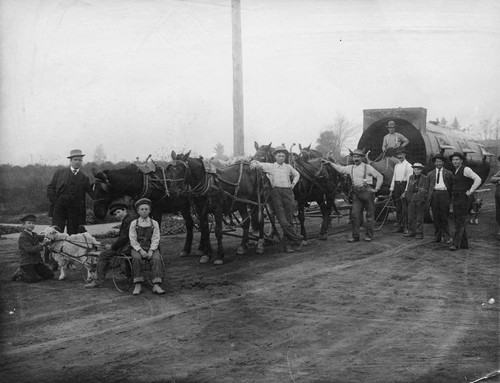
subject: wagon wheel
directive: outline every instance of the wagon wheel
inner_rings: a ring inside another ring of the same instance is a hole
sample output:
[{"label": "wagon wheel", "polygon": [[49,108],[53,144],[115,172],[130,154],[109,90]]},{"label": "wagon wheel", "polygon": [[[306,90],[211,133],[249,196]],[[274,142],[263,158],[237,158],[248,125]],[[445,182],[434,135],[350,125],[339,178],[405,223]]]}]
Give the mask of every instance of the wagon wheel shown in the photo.
[{"label": "wagon wheel", "polygon": [[111,277],[114,285],[117,290],[121,292],[125,292],[129,290],[133,283],[132,270],[132,263],[130,258],[124,255],[120,255],[115,257],[112,261],[109,269],[107,275]]}]

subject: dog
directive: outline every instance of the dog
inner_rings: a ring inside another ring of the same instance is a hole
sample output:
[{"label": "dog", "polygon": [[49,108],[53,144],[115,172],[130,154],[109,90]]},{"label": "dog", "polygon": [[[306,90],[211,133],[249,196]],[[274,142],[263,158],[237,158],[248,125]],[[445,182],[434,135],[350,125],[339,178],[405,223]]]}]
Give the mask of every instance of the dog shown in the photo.
[{"label": "dog", "polygon": [[88,254],[97,250],[97,246],[102,245],[92,235],[86,232],[70,235],[58,231],[55,227],[51,226],[46,229],[42,234],[51,241],[47,248],[52,252],[52,256],[58,264],[61,271],[58,280],[65,280],[68,268],[76,268],[73,263],[76,261],[82,263],[87,270],[87,282],[91,282],[95,278],[97,261],[95,256],[90,256]]},{"label": "dog", "polygon": [[475,193],[473,193],[470,198],[469,207],[470,219],[470,223],[473,224],[478,225],[478,221],[479,211],[482,205],[483,201],[481,197],[480,197]]}]

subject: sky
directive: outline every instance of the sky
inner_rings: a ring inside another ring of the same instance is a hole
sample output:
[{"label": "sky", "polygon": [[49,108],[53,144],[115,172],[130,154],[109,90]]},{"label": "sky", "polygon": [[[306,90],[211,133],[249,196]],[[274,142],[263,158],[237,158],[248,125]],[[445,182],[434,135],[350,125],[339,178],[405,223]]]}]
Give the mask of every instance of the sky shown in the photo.
[{"label": "sky", "polygon": [[[71,149],[79,148],[86,154],[85,161],[93,160],[96,147],[101,144],[109,161],[144,159],[151,153],[154,159],[166,159],[172,150],[211,156],[217,143],[222,143],[227,155],[233,154],[232,51],[231,0],[0,0],[0,164],[65,164]],[[425,107],[430,119],[445,117],[450,122],[455,116],[463,126],[483,118],[500,118],[500,3],[496,0],[385,0],[241,0],[245,153],[254,154],[254,141],[259,143],[315,145],[320,133],[340,115],[352,122],[358,133],[345,144],[354,149],[362,130],[363,109],[407,107]]]}]

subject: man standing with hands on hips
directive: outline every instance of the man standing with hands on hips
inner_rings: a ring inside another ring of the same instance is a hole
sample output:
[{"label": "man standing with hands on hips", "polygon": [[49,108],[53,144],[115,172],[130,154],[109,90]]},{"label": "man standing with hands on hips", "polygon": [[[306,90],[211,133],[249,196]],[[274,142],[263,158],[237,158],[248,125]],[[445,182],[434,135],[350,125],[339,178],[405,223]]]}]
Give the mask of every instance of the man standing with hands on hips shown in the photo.
[{"label": "man standing with hands on hips", "polygon": [[452,198],[455,230],[452,243],[449,250],[454,251],[460,248],[465,249],[469,249],[467,230],[467,217],[469,210],[469,202],[470,197],[480,185],[482,180],[479,176],[468,167],[462,164],[465,158],[463,154],[455,151],[449,158],[455,169],[453,176],[453,181]]}]

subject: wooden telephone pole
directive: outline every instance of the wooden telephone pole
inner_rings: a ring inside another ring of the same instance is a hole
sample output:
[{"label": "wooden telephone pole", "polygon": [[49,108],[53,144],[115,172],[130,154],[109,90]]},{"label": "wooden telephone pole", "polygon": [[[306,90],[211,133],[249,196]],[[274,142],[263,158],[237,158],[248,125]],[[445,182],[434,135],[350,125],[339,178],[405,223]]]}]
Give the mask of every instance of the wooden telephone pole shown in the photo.
[{"label": "wooden telephone pole", "polygon": [[244,154],[244,117],[243,94],[242,51],[241,26],[241,0],[232,0],[232,51],[233,73],[233,148],[235,156],[239,156]]}]

